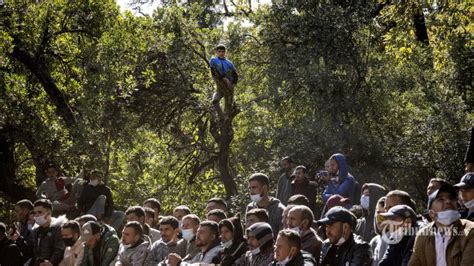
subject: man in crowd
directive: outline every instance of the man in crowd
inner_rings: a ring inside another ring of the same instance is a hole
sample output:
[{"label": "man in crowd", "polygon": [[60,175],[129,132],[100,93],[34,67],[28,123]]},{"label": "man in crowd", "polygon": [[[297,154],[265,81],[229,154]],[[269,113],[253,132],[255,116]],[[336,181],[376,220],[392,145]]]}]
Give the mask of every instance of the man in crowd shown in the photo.
[{"label": "man in crowd", "polygon": [[209,212],[216,209],[222,210],[224,213],[227,212],[227,203],[221,198],[215,197],[208,200],[206,206],[207,212]]},{"label": "man in crowd", "polygon": [[272,262],[273,258],[273,234],[271,226],[267,223],[263,223],[259,222],[254,224],[248,228],[246,232],[248,245],[249,249],[241,258],[236,261],[235,265],[242,266],[253,266],[268,265]]},{"label": "man in crowd", "polygon": [[329,210],[323,219],[319,220],[318,223],[324,225],[327,237],[323,245],[322,260],[322,265],[371,265],[372,261],[372,254],[369,245],[358,236],[353,233],[356,221],[355,216],[345,208],[338,206]]},{"label": "man in crowd", "polygon": [[90,178],[89,182],[85,185],[77,203],[79,211],[83,214],[92,214],[99,220],[104,220],[118,231],[121,228],[124,216],[124,212],[114,211],[114,203],[112,194],[110,189],[103,181],[102,183],[103,175],[100,171],[92,171],[89,176]]},{"label": "man in crowd", "polygon": [[277,199],[269,196],[270,184],[269,178],[264,174],[260,173],[256,173],[251,175],[249,179],[249,190],[251,199],[251,203],[247,204],[246,213],[252,209],[257,208],[262,208],[267,210],[269,218],[269,223],[272,227],[272,231],[277,232],[280,230],[281,226],[282,213],[283,213],[285,206]]},{"label": "man in crowd", "polygon": [[[380,264],[379,263],[382,259],[388,247],[388,243],[386,241],[382,240],[381,233],[382,235],[382,224],[381,226],[382,221],[379,219],[375,218],[374,221],[374,229],[377,235],[373,237],[371,241],[370,242],[371,249],[373,254],[373,264],[371,265],[377,266]],[[375,217],[385,212],[385,197],[383,197],[378,200],[375,213]]]},{"label": "man in crowd", "polygon": [[150,245],[147,238],[144,237],[142,225],[138,221],[133,221],[127,223],[124,227],[122,233],[122,245],[119,250],[116,260],[115,266],[124,265],[124,266],[133,265],[150,265],[145,263]]},{"label": "man in crowd", "polygon": [[16,242],[10,239],[9,238],[7,234],[7,228],[5,224],[4,223],[0,223],[0,265],[22,265],[23,263],[23,257],[21,252],[19,248],[15,243]]},{"label": "man in crowd", "polygon": [[418,231],[415,241],[413,253],[409,262],[409,266],[422,265],[420,266],[443,265],[474,265],[474,230],[474,223],[468,220],[460,219],[460,214],[457,208],[457,194],[455,189],[450,185],[444,185],[438,190],[432,193],[429,198],[428,205],[429,214],[433,222]]},{"label": "man in crowd", "polygon": [[[158,229],[154,227],[156,226],[155,219],[155,211],[152,209],[148,207],[143,207],[143,208],[145,212],[145,223],[148,225],[152,228],[156,229]],[[159,225],[158,228],[159,230]]]},{"label": "man in crowd", "polygon": [[358,219],[356,228],[355,233],[361,236],[365,242],[370,242],[371,240],[376,234],[374,227],[375,212],[377,203],[377,201],[387,193],[384,187],[378,184],[372,183],[367,183],[362,186],[362,193],[360,201],[360,205],[363,209],[364,214],[362,218]]},{"label": "man in crowd", "polygon": [[[219,237],[218,224],[212,221],[205,221],[201,222],[197,231],[196,238],[196,245],[200,248],[200,252],[188,262],[191,263],[204,263],[211,264],[209,263],[218,264],[219,262],[219,258],[218,254],[222,251],[221,241]],[[178,264],[183,260],[177,253],[173,253],[168,256],[168,263],[173,266]]]},{"label": "man in crowd", "polygon": [[178,240],[179,226],[178,221],[175,217],[171,216],[164,216],[160,221],[160,227],[161,239],[153,243],[149,252],[146,260],[145,265],[155,265],[167,259],[169,254],[174,253],[178,254],[180,257],[184,257],[186,254],[186,243],[184,239]]},{"label": "man in crowd", "polygon": [[278,182],[277,191],[277,199],[279,199],[283,205],[287,205],[288,200],[291,195],[291,184],[293,173],[292,159],[289,157],[285,157],[281,159],[280,163],[280,167],[283,173],[282,174],[279,178]]},{"label": "man in crowd", "polygon": [[313,223],[314,217],[312,211],[306,206],[295,206],[288,212],[288,221],[289,229],[299,233],[301,244],[301,249],[309,253],[319,262],[322,245],[322,240],[317,236],[317,232],[311,227]]},{"label": "man in crowd", "polygon": [[287,205],[284,210],[282,214],[282,228],[284,229],[288,229],[290,228],[288,218],[289,213],[291,210],[293,208],[298,205]]},{"label": "man in crowd", "polygon": [[295,168],[293,181],[292,179],[291,184],[291,196],[300,194],[305,196],[309,202],[309,208],[314,212],[316,208],[316,203],[317,191],[318,187],[316,182],[310,181],[307,176],[307,171],[305,166],[300,165]]},{"label": "man in crowd", "polygon": [[439,178],[432,178],[429,183],[427,187],[427,196],[428,196],[435,191],[439,189],[442,185],[449,184],[445,179]]},{"label": "man in crowd", "polygon": [[310,205],[309,201],[307,197],[301,194],[294,194],[296,195],[292,195],[288,200],[288,204],[286,205],[303,205],[309,207]]},{"label": "man in crowd", "polygon": [[159,224],[161,209],[161,204],[159,200],[155,198],[150,198],[146,200],[145,200],[143,204],[144,207],[146,207],[150,208],[154,210],[154,225],[149,225],[155,229],[159,229]]},{"label": "man in crowd", "polygon": [[378,219],[382,219],[381,226],[384,227],[382,234],[382,240],[389,244],[388,248],[379,264],[380,266],[399,265],[407,265],[413,251],[413,246],[415,239],[416,232],[418,229],[417,218],[416,214],[412,208],[406,205],[396,205],[387,212],[379,214]]},{"label": "man in crowd", "polygon": [[136,221],[140,223],[142,226],[143,230],[143,234],[149,237],[150,239],[148,242],[151,244],[157,241],[161,238],[160,232],[157,230],[151,227],[147,224],[145,222],[145,212],[142,206],[134,206],[128,208],[125,213],[128,222],[132,221]]},{"label": "man in crowd", "polygon": [[118,253],[120,242],[116,232],[112,227],[105,224],[100,224],[96,222],[90,221],[83,225],[82,230],[81,236],[81,240],[84,241],[84,255],[81,266],[85,266],[108,265],[114,260]]},{"label": "man in crowd", "polygon": [[188,206],[182,205],[181,205],[177,207],[173,210],[173,216],[178,220],[180,229],[181,229],[182,223],[182,218],[187,215],[192,213]]},{"label": "man in crowd", "polygon": [[186,241],[186,257],[183,258],[183,261],[188,261],[197,255],[200,251],[199,247],[197,247],[196,242],[196,237],[197,231],[201,222],[198,216],[194,214],[188,214],[182,218],[182,229],[181,231],[183,239]]},{"label": "man in crowd", "polygon": [[349,205],[358,204],[359,198],[356,199],[356,181],[354,177],[348,172],[348,168],[345,156],[338,153],[331,156],[329,160],[330,164],[329,171],[329,176],[322,177],[322,180],[327,183],[322,198],[325,203],[329,198],[331,196],[336,194],[341,196],[350,200]]},{"label": "man in crowd", "polygon": [[222,220],[219,224],[219,228],[220,238],[222,243],[223,249],[219,255],[220,259],[220,265],[225,266],[229,266],[233,265],[235,261],[241,257],[248,249],[247,240],[244,238],[242,225],[240,220],[240,216],[236,216],[231,218]]},{"label": "man in crowd", "polygon": [[258,222],[263,222],[268,223],[269,219],[267,211],[264,209],[258,208],[257,208],[249,210],[246,214],[245,227],[246,229],[250,227],[252,225]]},{"label": "man in crowd", "polygon": [[62,176],[59,176],[60,174],[59,168],[55,165],[50,163],[45,166],[45,174],[47,179],[42,182],[38,188],[36,194],[37,198],[42,199],[48,199],[53,202],[54,210],[57,211],[66,211],[73,207],[66,203],[66,201],[70,195],[68,189],[67,191],[66,185],[74,183],[72,182],[76,179]]},{"label": "man in crowd", "polygon": [[78,222],[74,221],[68,221],[62,225],[61,231],[62,239],[65,245],[65,249],[63,259],[59,265],[62,266],[74,266],[78,265],[82,262],[84,250],[82,241],[80,238],[80,226]]},{"label": "man in crowd", "polygon": [[33,218],[33,203],[29,200],[25,199],[18,201],[15,205],[14,209],[15,213],[16,231],[11,237],[11,240],[13,240],[18,248],[20,249],[24,262],[33,257],[33,251],[32,230],[35,223]]},{"label": "man in crowd", "polygon": [[[210,59],[209,64],[213,78],[217,85],[217,89],[213,95],[212,99],[212,103],[221,118],[222,112],[219,103],[222,98],[227,94],[232,92],[234,88],[238,81],[238,75],[236,69],[231,61],[226,58],[226,47],[222,44],[218,44],[215,49],[216,56]],[[229,93],[225,93],[226,90]]]},{"label": "man in crowd", "polygon": [[274,260],[271,265],[277,266],[278,265],[306,265],[304,266],[318,265],[318,264],[311,254],[306,252],[301,249],[301,240],[300,235],[296,232],[292,230],[283,230],[278,233],[275,245],[274,254]]},{"label": "man in crowd", "polygon": [[44,263],[45,266],[48,263],[55,265],[59,264],[63,258],[65,247],[61,234],[61,226],[66,220],[64,216],[57,218],[52,218],[52,204],[50,200],[46,199],[40,199],[35,201],[33,210],[35,223],[39,226],[34,227],[32,235],[33,247],[33,256],[32,265]]},{"label": "man in crowd", "polygon": [[468,210],[466,213],[464,218],[471,221],[474,221],[474,172],[469,172],[464,175],[459,183],[454,186],[459,189],[459,195],[461,199],[463,204]]},{"label": "man in crowd", "polygon": [[218,223],[223,220],[227,218],[226,214],[221,210],[220,209],[216,209],[207,213],[207,220],[214,221],[217,223]]}]

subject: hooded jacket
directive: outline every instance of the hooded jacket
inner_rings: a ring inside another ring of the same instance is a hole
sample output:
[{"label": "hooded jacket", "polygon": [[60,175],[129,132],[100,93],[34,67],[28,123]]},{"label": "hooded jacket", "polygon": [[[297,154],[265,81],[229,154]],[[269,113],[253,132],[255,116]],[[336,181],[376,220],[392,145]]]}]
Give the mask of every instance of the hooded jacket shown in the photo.
[{"label": "hooded jacket", "polygon": [[356,179],[348,172],[346,160],[344,155],[340,154],[335,154],[330,157],[333,158],[337,161],[339,170],[338,171],[338,181],[330,180],[327,184],[322,196],[324,202],[326,202],[330,196],[336,194],[340,195],[345,198],[349,198],[351,205],[358,201],[355,197]]},{"label": "hooded jacket", "polygon": [[147,256],[150,245],[150,243],[144,239],[140,239],[133,247],[126,248],[121,245],[116,261],[117,261],[115,265],[128,266],[134,266],[145,265],[144,263]]},{"label": "hooded jacket", "polygon": [[57,218],[53,217],[50,224],[47,228],[42,227],[37,224],[33,227],[32,238],[34,255],[31,261],[30,265],[35,265],[36,261],[43,259],[44,260],[48,260],[54,265],[58,265],[63,258],[65,247],[63,240],[62,241],[61,228],[62,224],[68,220],[65,216],[61,216]]},{"label": "hooded jacket", "polygon": [[[269,199],[270,202],[266,208],[269,218],[269,224],[271,225],[273,233],[274,232],[279,232],[281,228],[282,224],[281,223],[283,211],[284,211],[285,207],[278,199],[271,197]],[[246,213],[252,209],[257,208],[259,208],[257,204],[254,202],[252,202],[248,204],[246,209]],[[277,234],[274,234],[275,239]]]},{"label": "hooded jacket", "polygon": [[89,248],[90,247],[85,246],[84,251],[84,255],[83,260],[81,266],[107,266],[114,260],[117,255],[119,248],[119,239],[115,230],[110,226],[103,224],[101,227],[101,237],[99,245],[100,249],[100,256],[99,261],[100,259],[100,265],[94,265],[94,253],[93,249]]},{"label": "hooded jacket", "polygon": [[384,187],[378,184],[372,183],[368,183],[363,186],[367,186],[369,193],[369,208],[367,211],[367,216],[362,218],[358,219],[356,228],[355,233],[361,236],[365,242],[370,242],[372,238],[376,235],[374,224],[375,216],[376,209],[378,200],[382,197],[386,195],[386,191]]},{"label": "hooded jacket", "polygon": [[233,265],[235,261],[241,257],[248,249],[247,240],[243,236],[243,230],[242,225],[240,219],[240,215],[232,218],[222,220],[219,224],[219,229],[224,226],[230,229],[233,233],[232,245],[228,248],[224,248],[219,254],[222,266],[228,266]]}]

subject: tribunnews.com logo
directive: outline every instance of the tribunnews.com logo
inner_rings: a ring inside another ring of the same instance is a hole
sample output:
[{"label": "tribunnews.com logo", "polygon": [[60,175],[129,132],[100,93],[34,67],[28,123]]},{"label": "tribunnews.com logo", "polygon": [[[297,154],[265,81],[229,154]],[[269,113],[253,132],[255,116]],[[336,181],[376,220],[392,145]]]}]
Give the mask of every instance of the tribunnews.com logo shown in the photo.
[{"label": "tribunnews.com logo", "polygon": [[418,234],[420,236],[434,236],[437,234],[448,237],[463,236],[467,236],[470,230],[466,229],[464,230],[460,230],[455,227],[442,227],[440,228],[432,226],[429,228],[424,228],[421,232],[421,228],[407,227],[397,227],[393,225],[387,225],[382,232],[381,237],[383,241],[389,244],[397,244],[402,241],[403,237],[408,236],[414,236]]}]

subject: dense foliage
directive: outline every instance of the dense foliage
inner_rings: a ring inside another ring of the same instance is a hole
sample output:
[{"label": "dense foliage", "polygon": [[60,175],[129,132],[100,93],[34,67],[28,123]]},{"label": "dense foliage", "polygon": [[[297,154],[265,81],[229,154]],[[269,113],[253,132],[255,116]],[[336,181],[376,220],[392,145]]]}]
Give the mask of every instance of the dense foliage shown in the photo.
[{"label": "dense foliage", "polygon": [[[275,182],[278,176],[278,159],[286,154],[310,168],[310,176],[323,167],[324,160],[337,151],[346,154],[353,173],[361,184],[369,181],[408,191],[421,203],[425,198],[427,180],[439,176],[456,182],[461,176],[468,127],[473,123],[473,42],[472,3],[434,3],[409,0],[399,4],[383,1],[367,1],[363,4],[348,4],[343,1],[276,1],[271,5],[257,5],[252,1],[233,1],[216,4],[211,1],[164,2],[151,16],[134,16],[129,12],[121,13],[114,1],[44,1],[28,2],[8,1],[0,10],[0,159],[2,204],[30,196],[43,177],[42,167],[46,161],[58,162],[65,175],[76,175],[83,169],[103,169],[119,205],[127,206],[141,203],[144,198],[159,197],[167,211],[178,204],[186,204],[200,213],[206,200],[212,196],[233,197],[234,209],[239,210],[247,200],[246,179],[253,171],[266,172]],[[234,179],[229,186],[222,185],[218,164],[220,147],[216,139],[216,115],[210,101],[214,86],[207,63],[219,41],[225,43],[241,77],[234,96],[240,111],[232,121],[229,171]]]}]

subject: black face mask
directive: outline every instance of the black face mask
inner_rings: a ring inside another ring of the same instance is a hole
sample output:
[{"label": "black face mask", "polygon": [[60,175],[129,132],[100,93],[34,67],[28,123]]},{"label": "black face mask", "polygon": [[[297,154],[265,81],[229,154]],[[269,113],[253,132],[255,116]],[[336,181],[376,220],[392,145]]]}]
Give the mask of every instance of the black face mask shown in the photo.
[{"label": "black face mask", "polygon": [[62,239],[65,245],[65,246],[69,247],[73,246],[76,241],[73,237],[69,238],[64,238]]}]

